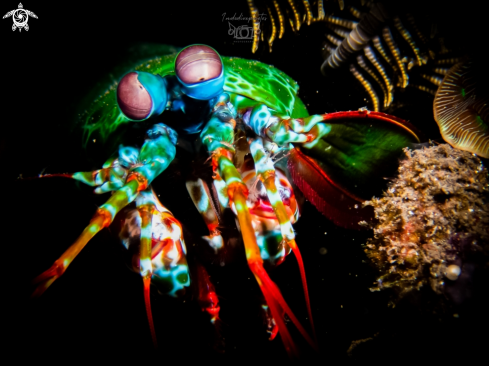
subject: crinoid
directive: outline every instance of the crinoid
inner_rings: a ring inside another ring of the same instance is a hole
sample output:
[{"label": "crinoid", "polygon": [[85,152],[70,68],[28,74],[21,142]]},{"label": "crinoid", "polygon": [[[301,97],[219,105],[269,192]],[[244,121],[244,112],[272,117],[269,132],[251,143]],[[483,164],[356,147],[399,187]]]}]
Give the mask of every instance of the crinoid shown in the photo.
[{"label": "crinoid", "polygon": [[[434,96],[439,85],[451,66],[460,60],[459,53],[449,50],[434,24],[429,30],[430,21],[423,21],[424,28],[418,25],[420,18],[426,18],[428,14],[419,14],[414,4],[395,4],[385,1],[358,1],[338,2],[277,0],[269,1],[247,0],[253,20],[254,34],[252,52],[256,52],[259,47],[259,42],[267,39],[270,52],[275,41],[285,33],[286,23],[289,23],[293,32],[298,33],[304,24],[320,23],[324,25],[325,38],[322,45],[323,64],[320,71],[326,76],[342,74],[342,70],[347,70],[363,87],[369,97],[372,110],[390,111],[400,106],[393,104],[397,91],[403,91],[406,87],[415,88]],[[259,14],[268,14],[270,22],[260,22]]]}]

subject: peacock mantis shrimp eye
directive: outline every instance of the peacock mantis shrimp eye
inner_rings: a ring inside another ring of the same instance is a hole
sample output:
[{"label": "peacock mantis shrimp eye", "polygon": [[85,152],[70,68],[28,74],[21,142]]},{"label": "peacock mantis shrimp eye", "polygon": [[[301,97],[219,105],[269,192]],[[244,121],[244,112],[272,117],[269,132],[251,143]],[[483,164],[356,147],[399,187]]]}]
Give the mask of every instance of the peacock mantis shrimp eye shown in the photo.
[{"label": "peacock mantis shrimp eye", "polygon": [[117,90],[117,98],[118,104],[123,114],[130,119],[135,121],[147,119],[152,116],[161,114],[166,106],[167,100],[166,81],[159,75],[154,75],[150,73],[137,71],[139,72],[131,72],[125,75],[119,82]]},{"label": "peacock mantis shrimp eye", "polygon": [[203,45],[192,45],[182,50],[177,56],[175,60],[175,69],[176,75],[181,85],[182,90],[184,94],[192,98],[200,100],[209,100],[217,96],[223,92],[224,80],[223,64],[221,58],[217,52],[209,46]]},{"label": "peacock mantis shrimp eye", "polygon": [[200,83],[204,81],[217,78],[221,75],[223,67],[221,59],[218,53],[210,47],[203,45],[194,45],[186,48],[180,52],[175,61],[175,70],[178,77],[184,84],[193,84]]},{"label": "peacock mantis shrimp eye", "polygon": [[138,74],[135,72],[130,72],[123,77],[119,83],[117,90],[117,101],[122,112],[129,118],[135,120],[141,120],[146,119],[152,110],[153,102],[151,96],[138,79]]}]

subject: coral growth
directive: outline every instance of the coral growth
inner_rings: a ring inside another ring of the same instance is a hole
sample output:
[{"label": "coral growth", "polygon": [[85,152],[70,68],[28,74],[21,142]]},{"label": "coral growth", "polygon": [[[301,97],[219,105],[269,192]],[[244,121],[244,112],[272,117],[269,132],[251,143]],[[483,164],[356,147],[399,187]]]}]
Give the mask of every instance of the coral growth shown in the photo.
[{"label": "coral growth", "polygon": [[374,198],[363,205],[373,205],[378,222],[374,228],[374,238],[369,239],[365,247],[365,252],[382,273],[372,291],[390,287],[396,289],[401,296],[428,283],[436,293],[444,293],[445,281],[456,281],[464,270],[464,260],[474,254],[484,262],[488,262],[489,248],[489,188],[488,173],[477,156],[467,152],[452,148],[448,143],[418,150],[404,149],[407,158],[400,163],[399,175],[389,186],[382,198]]}]

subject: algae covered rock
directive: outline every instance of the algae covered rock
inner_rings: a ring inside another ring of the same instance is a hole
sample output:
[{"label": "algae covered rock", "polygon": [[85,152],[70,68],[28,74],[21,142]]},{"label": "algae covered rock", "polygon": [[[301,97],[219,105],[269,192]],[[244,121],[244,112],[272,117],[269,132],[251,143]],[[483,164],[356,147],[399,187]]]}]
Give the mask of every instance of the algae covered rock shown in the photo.
[{"label": "algae covered rock", "polygon": [[401,296],[428,283],[437,294],[445,293],[447,280],[449,285],[466,277],[473,266],[474,261],[485,266],[489,261],[489,187],[488,172],[478,157],[471,153],[453,148],[447,143],[417,150],[404,149],[407,158],[401,162],[398,177],[392,181],[382,198],[374,198],[363,205],[373,205],[378,222],[374,228],[374,237],[368,240],[364,250],[381,273],[373,290],[393,287]]}]

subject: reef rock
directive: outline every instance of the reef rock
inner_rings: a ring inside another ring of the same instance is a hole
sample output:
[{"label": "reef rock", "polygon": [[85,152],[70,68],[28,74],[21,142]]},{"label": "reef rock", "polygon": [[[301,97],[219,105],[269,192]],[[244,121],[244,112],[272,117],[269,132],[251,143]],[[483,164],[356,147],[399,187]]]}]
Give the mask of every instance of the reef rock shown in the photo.
[{"label": "reef rock", "polygon": [[407,158],[401,162],[398,177],[392,181],[382,198],[375,198],[363,204],[373,206],[378,223],[374,228],[374,237],[365,244],[365,251],[374,264],[380,270],[381,275],[372,291],[387,288],[394,288],[401,296],[428,283],[437,294],[445,293],[446,288],[467,277],[465,271],[472,271],[474,261],[483,264],[489,262],[489,187],[488,172],[478,157],[471,153],[453,148],[447,143],[417,150],[404,149]]}]

